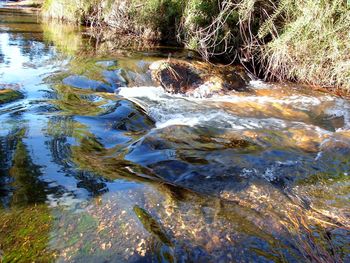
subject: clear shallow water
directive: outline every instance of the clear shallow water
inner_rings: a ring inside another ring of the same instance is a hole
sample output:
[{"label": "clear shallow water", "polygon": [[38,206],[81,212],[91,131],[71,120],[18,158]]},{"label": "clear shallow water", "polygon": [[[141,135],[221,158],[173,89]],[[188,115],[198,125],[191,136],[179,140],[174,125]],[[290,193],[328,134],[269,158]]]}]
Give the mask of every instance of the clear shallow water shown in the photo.
[{"label": "clear shallow water", "polygon": [[119,49],[113,42],[96,40],[87,36],[81,29],[52,22],[41,23],[35,15],[5,10],[0,11],[0,82],[3,87],[14,86],[24,93],[25,98],[0,106],[0,187],[1,217],[0,250],[5,262],[19,261],[98,262],[307,262],[350,262],[349,202],[350,182],[349,160],[350,152],[350,103],[330,95],[306,91],[297,86],[273,85],[255,81],[250,82],[253,91],[206,99],[187,98],[166,94],[151,81],[148,67],[151,62],[169,56],[184,58],[187,52],[171,49],[151,49],[135,45],[129,48]]}]

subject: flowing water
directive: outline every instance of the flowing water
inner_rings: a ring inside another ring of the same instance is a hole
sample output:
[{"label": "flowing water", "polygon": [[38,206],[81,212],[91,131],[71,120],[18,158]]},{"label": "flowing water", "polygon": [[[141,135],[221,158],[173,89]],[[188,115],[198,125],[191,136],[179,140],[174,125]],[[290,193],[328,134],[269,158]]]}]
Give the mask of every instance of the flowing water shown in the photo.
[{"label": "flowing water", "polygon": [[215,262],[350,262],[350,105],[348,101],[296,85],[269,84],[258,81],[250,81],[251,91],[200,99],[167,94],[152,82],[148,68],[151,62],[168,56],[184,58],[187,51],[167,48],[148,48],[135,45],[121,48],[113,41],[102,41],[87,35],[84,29],[52,22],[40,22],[36,15],[17,10],[0,9],[0,88],[14,87],[23,93],[24,98],[0,106],[0,255],[4,262]]}]

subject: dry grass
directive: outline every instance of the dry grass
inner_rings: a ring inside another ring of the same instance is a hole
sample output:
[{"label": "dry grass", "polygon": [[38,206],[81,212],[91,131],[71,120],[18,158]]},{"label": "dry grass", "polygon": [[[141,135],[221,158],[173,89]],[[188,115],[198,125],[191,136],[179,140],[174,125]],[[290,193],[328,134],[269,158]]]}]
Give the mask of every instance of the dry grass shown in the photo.
[{"label": "dry grass", "polygon": [[[315,1],[309,0],[299,1],[285,0],[280,3],[284,5],[280,10],[278,15],[283,21],[283,25],[278,29],[279,33],[275,35],[271,42],[267,43],[263,48],[261,55],[267,78],[296,80],[318,85],[323,86],[336,86],[350,91],[350,18],[350,8],[346,7],[345,1],[340,0],[334,1]],[[277,17],[265,23],[265,27],[272,29],[267,23],[273,24]],[[260,31],[260,38],[264,37],[263,31]]]}]

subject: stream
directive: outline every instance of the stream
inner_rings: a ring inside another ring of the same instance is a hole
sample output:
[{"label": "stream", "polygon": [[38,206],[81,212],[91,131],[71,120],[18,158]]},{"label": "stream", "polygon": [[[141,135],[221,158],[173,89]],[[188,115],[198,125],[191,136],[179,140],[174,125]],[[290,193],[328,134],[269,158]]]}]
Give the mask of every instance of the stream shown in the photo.
[{"label": "stream", "polygon": [[253,79],[249,84],[250,90],[206,98],[185,97],[166,93],[152,81],[149,66],[152,62],[169,57],[186,59],[188,51],[169,47],[148,47],[137,43],[127,44],[91,37],[86,29],[51,21],[41,21],[36,13],[0,8],[0,89],[9,87],[20,91],[24,95],[21,99],[0,105],[0,258],[5,262],[273,262],[350,262],[350,102],[341,98],[308,89],[305,85],[269,83]]}]

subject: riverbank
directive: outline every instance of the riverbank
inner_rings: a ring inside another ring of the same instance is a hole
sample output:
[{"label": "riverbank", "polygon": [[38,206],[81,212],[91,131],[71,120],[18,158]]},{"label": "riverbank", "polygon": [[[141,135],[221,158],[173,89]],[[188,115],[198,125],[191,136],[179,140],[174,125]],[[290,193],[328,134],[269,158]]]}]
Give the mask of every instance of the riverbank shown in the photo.
[{"label": "riverbank", "polygon": [[120,34],[138,36],[144,39],[163,42],[176,40],[177,44],[198,52],[207,60],[217,58],[225,62],[238,62],[243,64],[249,71],[266,80],[286,80],[300,82],[335,90],[341,89],[344,94],[350,90],[350,35],[348,31],[350,24],[350,10],[345,1],[316,1],[309,0],[296,3],[292,0],[276,1],[259,0],[230,1],[226,2],[190,0],[191,1],[175,0],[157,1],[121,0],[111,1],[99,0],[94,2],[80,0],[78,4],[65,0],[45,0],[43,10],[45,16],[88,25],[92,27],[100,27],[109,28]]},{"label": "riverbank", "polygon": [[143,2],[136,0],[121,0],[111,1],[99,0],[91,3],[85,0],[79,0],[77,5],[65,0],[41,1],[28,0],[8,3],[5,7],[16,8],[34,11],[41,11],[44,16],[78,24],[89,25],[93,32],[98,32],[98,38],[104,38],[107,34],[109,39],[121,39],[120,35],[134,42],[158,43],[181,46],[196,52],[204,59],[224,63],[240,63],[255,76],[268,81],[289,81],[301,83],[314,89],[326,91],[339,96],[349,98],[350,82],[350,45],[350,35],[347,30],[350,26],[350,12],[344,1],[337,1],[333,4],[308,2],[293,4],[289,0],[277,2],[273,5],[268,1],[256,1],[249,6],[248,0],[233,4],[218,5],[216,1],[204,1],[193,0],[184,2],[180,0],[168,0],[161,2],[150,0]]}]

